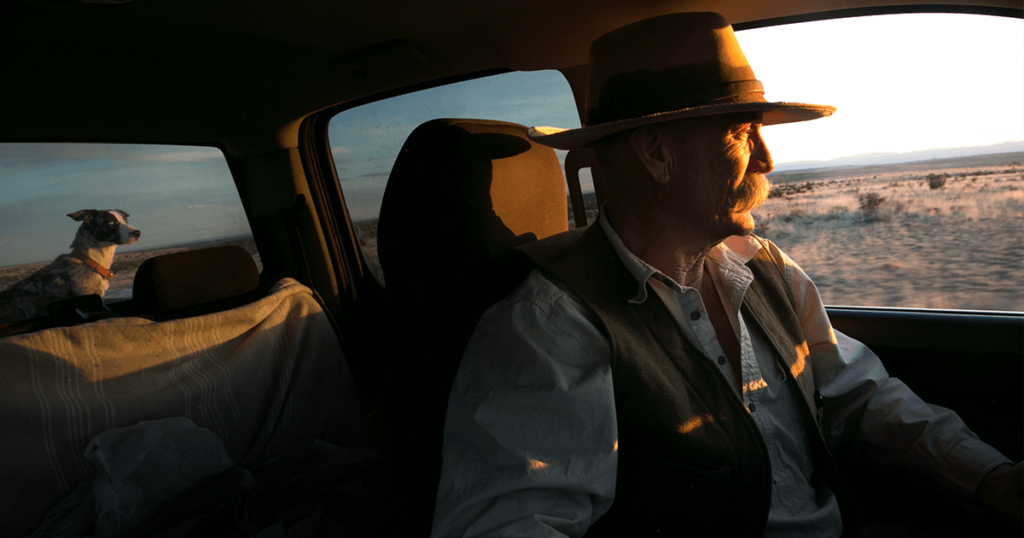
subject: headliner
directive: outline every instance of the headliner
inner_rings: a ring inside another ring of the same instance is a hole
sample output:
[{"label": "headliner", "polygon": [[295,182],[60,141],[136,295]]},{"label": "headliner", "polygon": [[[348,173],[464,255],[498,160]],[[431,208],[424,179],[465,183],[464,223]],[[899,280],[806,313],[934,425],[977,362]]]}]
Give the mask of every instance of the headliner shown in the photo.
[{"label": "headliner", "polygon": [[[0,99],[4,104],[0,126],[0,141],[95,141],[216,145],[237,158],[297,146],[300,121],[317,110],[416,85],[495,69],[567,69],[587,63],[588,44],[599,35],[630,22],[670,12],[715,9],[739,26],[822,11],[897,4],[879,0],[816,2],[811,0],[755,1],[656,1],[448,0],[442,3],[405,0],[342,2],[327,0],[266,1],[138,0],[122,5],[93,4],[69,0],[6,1],[0,10]],[[966,0],[962,4],[1021,16],[1019,0]],[[936,9],[936,2],[902,1],[898,5],[921,4]]]}]

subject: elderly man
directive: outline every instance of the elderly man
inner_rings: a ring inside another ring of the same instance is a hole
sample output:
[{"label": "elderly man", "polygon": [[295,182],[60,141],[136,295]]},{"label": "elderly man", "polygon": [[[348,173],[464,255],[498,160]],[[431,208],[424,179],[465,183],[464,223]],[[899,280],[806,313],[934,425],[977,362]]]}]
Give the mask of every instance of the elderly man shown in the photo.
[{"label": "elderly man", "polygon": [[595,166],[607,182],[607,201],[596,224],[585,231],[562,234],[524,248],[538,266],[514,292],[486,312],[468,346],[450,397],[434,536],[718,535],[839,536],[850,525],[843,485],[829,451],[855,449],[877,459],[900,464],[964,499],[998,505],[1020,521],[1021,468],[981,441],[950,411],[925,404],[898,380],[890,378],[876,356],[858,342],[832,330],[816,288],[803,271],[772,243],[754,236],[751,212],[767,198],[772,159],[761,135],[761,126],[828,116],[835,110],[828,106],[767,102],[726,20],[714,13],[689,13],[658,17],[616,30],[593,43],[586,126],[573,130],[535,129],[535,141],[560,148],[594,147]]}]

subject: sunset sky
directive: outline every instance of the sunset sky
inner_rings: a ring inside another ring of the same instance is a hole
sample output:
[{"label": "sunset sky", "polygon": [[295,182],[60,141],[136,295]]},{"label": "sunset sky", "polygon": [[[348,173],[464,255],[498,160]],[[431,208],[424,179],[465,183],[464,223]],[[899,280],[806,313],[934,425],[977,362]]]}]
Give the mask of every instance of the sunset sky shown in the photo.
[{"label": "sunset sky", "polygon": [[[821,161],[859,154],[980,146],[1016,141],[1024,151],[1024,21],[997,17],[938,15],[897,15],[783,26],[737,33],[739,40],[769,100],[830,104],[839,108],[835,116],[815,121],[765,128],[764,136],[780,169],[793,162]],[[130,222],[144,232],[141,240],[127,249],[145,249],[249,232],[224,158],[217,149],[65,144],[0,144],[0,266],[48,260],[67,250],[77,225],[64,215],[82,208],[122,209],[131,214]],[[567,85],[556,71],[510,74],[422,92],[344,112],[331,121],[329,135],[346,200],[356,219],[374,218],[392,163],[408,133],[422,122],[439,117],[487,118],[526,124],[573,128],[580,126]]]},{"label": "sunset sky", "polygon": [[797,101],[834,105],[838,110],[834,116],[817,121],[766,128],[765,136],[778,163],[827,159],[876,152],[906,152],[934,148],[988,145],[1006,141],[1024,141],[1024,21],[990,16],[927,14],[882,16],[859,19],[843,19],[738,32],[737,36],[758,78],[764,83],[768,100]]}]

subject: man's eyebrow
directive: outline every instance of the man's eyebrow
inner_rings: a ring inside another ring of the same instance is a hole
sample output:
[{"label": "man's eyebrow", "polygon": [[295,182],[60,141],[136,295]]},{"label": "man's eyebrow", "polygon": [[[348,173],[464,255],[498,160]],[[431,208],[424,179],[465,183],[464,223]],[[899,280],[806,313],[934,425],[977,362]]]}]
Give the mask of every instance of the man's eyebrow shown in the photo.
[{"label": "man's eyebrow", "polygon": [[731,120],[726,125],[729,132],[738,132],[746,129],[752,126],[761,126],[763,121],[763,116],[758,113],[739,113],[729,119]]},{"label": "man's eyebrow", "polygon": [[732,125],[751,124],[761,124],[763,121],[763,113],[759,112],[746,112],[744,113],[738,113],[733,119]]}]

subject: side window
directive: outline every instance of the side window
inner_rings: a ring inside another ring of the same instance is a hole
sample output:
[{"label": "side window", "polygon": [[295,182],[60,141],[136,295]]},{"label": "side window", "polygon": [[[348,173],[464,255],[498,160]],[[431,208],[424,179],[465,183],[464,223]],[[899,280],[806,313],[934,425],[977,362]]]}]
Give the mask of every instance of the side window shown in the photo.
[{"label": "side window", "polygon": [[[55,287],[79,286],[80,274],[46,280],[44,273],[62,270],[53,262],[75,257],[72,267],[83,268],[83,253],[100,267],[95,272],[112,271],[102,298],[107,304],[131,298],[134,273],[145,259],[162,254],[222,244],[238,244],[252,254],[259,268],[259,256],[237,192],[223,154],[217,149],[201,147],[96,144],[0,143],[0,290],[0,297],[6,304],[29,293],[56,293]],[[89,291],[98,285],[98,281],[82,284]],[[7,310],[0,304],[0,315]]]},{"label": "side window", "polygon": [[[386,183],[398,153],[409,134],[422,123],[436,118],[465,118],[507,121],[529,126],[546,125],[576,127],[580,125],[571,91],[563,76],[557,71],[514,72],[443,86],[371,103],[341,112],[331,119],[328,133],[339,180],[350,213],[354,222],[363,253],[374,276],[383,284],[384,280],[376,255],[376,224]],[[565,152],[556,152],[560,160],[564,160]]]},{"label": "side window", "polygon": [[1012,311],[1024,311],[1024,96],[1024,20],[974,15],[909,14],[820,21],[736,32],[769,100],[793,100],[837,106],[836,115],[817,121],[766,127],[762,132],[775,161],[773,196],[756,213],[757,233],[774,241],[806,270],[816,283],[826,304],[842,305]]}]

